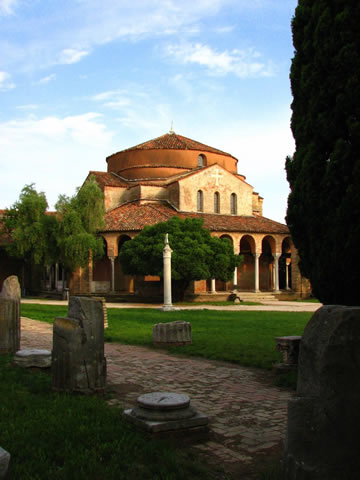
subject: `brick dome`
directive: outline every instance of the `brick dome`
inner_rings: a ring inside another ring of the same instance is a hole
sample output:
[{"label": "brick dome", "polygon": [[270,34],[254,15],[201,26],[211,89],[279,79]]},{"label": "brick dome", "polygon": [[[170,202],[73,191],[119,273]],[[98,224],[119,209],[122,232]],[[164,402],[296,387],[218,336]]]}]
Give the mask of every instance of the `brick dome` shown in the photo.
[{"label": "brick dome", "polygon": [[127,179],[160,179],[201,167],[211,165],[216,163],[232,173],[237,173],[237,159],[230,154],[182,136],[172,132],[133,147],[127,149],[113,154],[106,158],[108,166],[108,172],[114,172]]}]

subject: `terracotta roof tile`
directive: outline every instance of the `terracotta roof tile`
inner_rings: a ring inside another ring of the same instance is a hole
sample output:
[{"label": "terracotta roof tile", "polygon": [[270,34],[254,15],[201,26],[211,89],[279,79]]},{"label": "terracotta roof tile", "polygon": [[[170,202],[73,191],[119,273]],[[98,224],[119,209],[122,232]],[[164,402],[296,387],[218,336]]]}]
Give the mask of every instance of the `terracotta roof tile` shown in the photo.
[{"label": "terracotta roof tile", "polygon": [[259,233],[275,233],[290,234],[287,226],[261,216],[243,216],[221,215],[184,212],[179,212],[165,204],[141,204],[138,202],[132,202],[116,208],[106,213],[105,218],[106,226],[105,231],[139,231],[147,225],[152,225],[159,222],[167,220],[176,215],[182,218],[204,218],[204,227],[212,231]]},{"label": "terracotta roof tile", "polygon": [[123,187],[127,187],[128,185],[126,182],[114,174],[110,172],[90,171],[87,178],[88,178],[92,175],[94,176],[100,188],[104,189],[105,186]]},{"label": "terracotta roof tile", "polygon": [[[169,149],[184,150],[197,150],[224,155],[234,158],[231,154],[198,142],[194,140],[188,138],[174,133],[168,133],[154,139],[137,145],[124,150],[121,152],[125,152],[135,150]],[[112,155],[111,156],[106,158],[110,158]]]}]

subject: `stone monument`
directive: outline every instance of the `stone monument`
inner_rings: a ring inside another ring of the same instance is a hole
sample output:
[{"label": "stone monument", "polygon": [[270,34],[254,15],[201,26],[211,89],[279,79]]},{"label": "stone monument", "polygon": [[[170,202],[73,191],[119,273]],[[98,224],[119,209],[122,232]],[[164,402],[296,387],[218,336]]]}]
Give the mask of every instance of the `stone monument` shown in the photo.
[{"label": "stone monument", "polygon": [[20,285],[16,276],[10,276],[4,281],[0,295],[0,354],[14,353],[19,350],[20,346],[20,302],[21,296]]},{"label": "stone monument", "polygon": [[52,386],[55,391],[77,392],[86,394],[99,393],[104,393],[106,382],[106,360],[104,354],[104,324],[103,305],[101,299],[94,299],[83,297],[70,297],[68,312],[68,317],[55,319],[53,330],[52,375]]},{"label": "stone monument", "polygon": [[10,455],[7,451],[0,447],[0,480],[1,480],[5,479],[7,474],[11,456]]},{"label": "stone monument", "polygon": [[359,478],[360,466],[360,347],[360,307],[332,306],[324,306],[315,313],[306,327],[301,341],[299,361],[298,380],[296,396],[288,403],[288,421],[283,462],[283,480],[340,480]]}]

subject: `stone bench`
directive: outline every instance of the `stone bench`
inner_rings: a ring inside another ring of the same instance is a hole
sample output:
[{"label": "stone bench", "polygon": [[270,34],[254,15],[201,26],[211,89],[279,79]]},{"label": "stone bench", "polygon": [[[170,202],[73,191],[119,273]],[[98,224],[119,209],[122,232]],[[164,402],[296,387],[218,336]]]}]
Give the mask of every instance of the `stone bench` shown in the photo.
[{"label": "stone bench", "polygon": [[51,351],[42,349],[24,349],[16,352],[14,358],[14,363],[19,366],[26,368],[34,367],[41,368],[50,368],[52,360],[51,357]]},{"label": "stone bench", "polygon": [[301,340],[302,336],[284,336],[275,338],[276,344],[276,349],[282,353],[283,357],[283,362],[279,363],[274,366],[277,371],[286,371],[296,369],[298,365],[299,352]]}]

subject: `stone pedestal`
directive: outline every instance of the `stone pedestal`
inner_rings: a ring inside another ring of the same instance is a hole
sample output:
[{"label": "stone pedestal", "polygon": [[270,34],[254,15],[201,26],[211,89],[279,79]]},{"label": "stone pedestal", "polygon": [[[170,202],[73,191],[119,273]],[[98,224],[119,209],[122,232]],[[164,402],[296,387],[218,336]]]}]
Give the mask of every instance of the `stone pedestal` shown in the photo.
[{"label": "stone pedestal", "polygon": [[24,349],[16,352],[14,359],[15,364],[21,367],[28,368],[32,367],[41,368],[51,368],[51,351],[43,349]]},{"label": "stone pedestal", "polygon": [[187,395],[168,392],[154,392],[137,397],[137,405],[133,410],[124,410],[124,417],[139,427],[152,433],[165,432],[194,429],[198,432],[199,428],[206,429],[208,424],[208,417],[197,412],[194,408],[190,406],[190,399]]},{"label": "stone pedestal", "polygon": [[179,321],[155,324],[153,327],[153,344],[159,346],[180,346],[192,344],[192,338],[191,325],[189,322]]},{"label": "stone pedestal", "polygon": [[4,281],[1,293],[0,294],[0,354],[14,353],[20,349],[20,301],[21,295],[19,282],[16,276],[10,276]]},{"label": "stone pedestal", "polygon": [[283,480],[335,480],[359,478],[360,464],[360,442],[359,438],[360,418],[360,307],[324,306],[315,313],[305,329],[302,339],[300,349],[297,392],[295,398],[289,401],[288,410],[288,421],[283,462]]},{"label": "stone pedestal", "polygon": [[68,313],[68,317],[55,319],[53,330],[52,375],[53,389],[57,391],[77,392],[87,394],[104,392],[106,384],[106,361],[104,355],[104,321],[102,301],[83,297],[70,297]]}]

